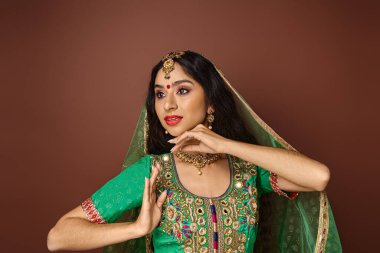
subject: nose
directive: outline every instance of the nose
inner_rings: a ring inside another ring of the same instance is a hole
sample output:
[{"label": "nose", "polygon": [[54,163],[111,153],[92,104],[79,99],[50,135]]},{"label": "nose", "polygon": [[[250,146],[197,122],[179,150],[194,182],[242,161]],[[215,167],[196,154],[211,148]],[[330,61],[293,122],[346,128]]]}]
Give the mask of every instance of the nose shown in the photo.
[{"label": "nose", "polygon": [[178,108],[175,98],[173,94],[168,94],[166,99],[164,107],[165,107],[165,110],[170,111],[170,110],[174,110]]}]

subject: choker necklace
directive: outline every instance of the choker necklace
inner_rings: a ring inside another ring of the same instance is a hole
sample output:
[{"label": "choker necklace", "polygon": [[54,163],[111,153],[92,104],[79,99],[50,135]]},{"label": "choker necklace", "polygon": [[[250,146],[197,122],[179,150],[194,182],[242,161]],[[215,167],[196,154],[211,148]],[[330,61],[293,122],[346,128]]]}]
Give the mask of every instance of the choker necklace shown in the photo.
[{"label": "choker necklace", "polygon": [[221,154],[201,153],[191,152],[177,151],[176,151],[172,153],[183,162],[191,164],[195,166],[198,170],[198,175],[202,175],[202,171],[201,170],[206,164],[208,165],[215,162],[223,157],[222,156]]}]

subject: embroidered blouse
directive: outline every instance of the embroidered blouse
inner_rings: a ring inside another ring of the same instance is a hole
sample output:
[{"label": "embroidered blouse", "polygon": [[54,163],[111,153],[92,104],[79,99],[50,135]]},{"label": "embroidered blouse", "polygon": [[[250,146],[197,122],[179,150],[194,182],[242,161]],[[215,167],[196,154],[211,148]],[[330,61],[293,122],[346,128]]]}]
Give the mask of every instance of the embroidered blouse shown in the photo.
[{"label": "embroidered blouse", "polygon": [[168,153],[160,155],[147,155],[109,181],[94,193],[81,204],[83,210],[90,221],[97,223],[111,223],[115,221],[127,210],[141,206],[144,186],[144,178],[150,176],[152,163],[154,160],[160,163],[162,168],[158,176],[156,189],[159,196],[164,190],[168,190],[168,195],[164,204],[160,224],[152,232],[152,237],[154,252],[159,253],[200,252],[247,252],[252,253],[257,234],[259,201],[261,194],[272,192],[294,199],[298,193],[288,193],[280,190],[277,184],[277,175],[266,170],[254,164],[233,156],[227,155],[230,171],[230,183],[228,188],[222,196],[210,198],[198,196],[187,191],[180,181],[178,177],[173,154]]}]

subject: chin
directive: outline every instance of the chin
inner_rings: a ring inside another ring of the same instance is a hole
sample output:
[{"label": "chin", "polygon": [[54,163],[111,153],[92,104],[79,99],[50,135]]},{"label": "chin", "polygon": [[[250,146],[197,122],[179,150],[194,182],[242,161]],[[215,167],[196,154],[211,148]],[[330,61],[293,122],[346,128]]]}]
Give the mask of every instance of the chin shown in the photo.
[{"label": "chin", "polygon": [[176,125],[178,126],[171,126],[170,129],[167,129],[168,133],[174,137],[176,137],[182,134],[186,131],[191,129],[193,128],[186,128],[182,126]]},{"label": "chin", "polygon": [[167,129],[168,133],[174,137],[176,137],[182,134],[187,131],[192,130],[195,126],[196,128],[197,124],[194,125],[180,126],[181,125],[171,126],[171,129]]},{"label": "chin", "polygon": [[176,137],[182,134],[184,131],[176,130],[169,130],[171,131],[167,130],[170,135],[174,137]]}]

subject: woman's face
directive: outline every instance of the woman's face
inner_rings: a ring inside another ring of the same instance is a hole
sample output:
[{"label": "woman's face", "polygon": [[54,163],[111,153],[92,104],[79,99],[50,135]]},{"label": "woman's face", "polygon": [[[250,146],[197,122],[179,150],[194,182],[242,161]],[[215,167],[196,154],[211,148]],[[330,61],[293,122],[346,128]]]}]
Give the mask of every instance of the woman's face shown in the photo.
[{"label": "woman's face", "polygon": [[184,132],[193,128],[197,125],[205,122],[206,114],[212,112],[211,106],[207,107],[205,93],[202,86],[183,71],[182,67],[176,62],[168,80],[164,78],[165,73],[160,69],[157,74],[155,81],[155,86],[154,90],[155,94],[155,109],[158,117],[163,127],[173,136],[178,136]]}]

